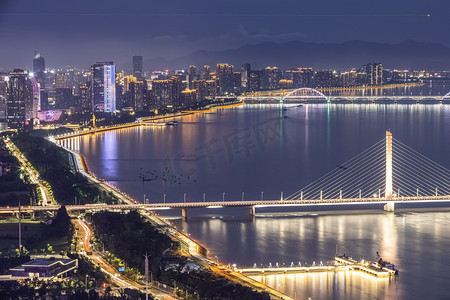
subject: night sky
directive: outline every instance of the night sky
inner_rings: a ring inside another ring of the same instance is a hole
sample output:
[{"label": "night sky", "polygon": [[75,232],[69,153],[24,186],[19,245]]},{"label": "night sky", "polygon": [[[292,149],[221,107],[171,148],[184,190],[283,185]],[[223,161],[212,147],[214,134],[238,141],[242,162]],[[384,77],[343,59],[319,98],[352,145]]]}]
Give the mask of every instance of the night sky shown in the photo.
[{"label": "night sky", "polygon": [[60,0],[0,0],[0,69],[19,67],[30,68],[34,51],[38,49],[46,59],[48,68],[69,65],[89,66],[94,61],[113,60],[120,66],[131,64],[131,56],[136,54],[143,55],[145,59],[160,57],[171,59],[199,49],[220,50],[239,47],[246,44],[268,41],[280,42],[294,40],[321,42],[341,42],[351,40],[358,40],[395,43],[408,39],[429,42],[435,42],[450,46],[448,30],[450,26],[450,0],[312,0],[308,1],[298,0],[230,0],[226,1],[200,0],[191,1],[179,0],[154,1],[150,0],[78,0],[74,1]]}]

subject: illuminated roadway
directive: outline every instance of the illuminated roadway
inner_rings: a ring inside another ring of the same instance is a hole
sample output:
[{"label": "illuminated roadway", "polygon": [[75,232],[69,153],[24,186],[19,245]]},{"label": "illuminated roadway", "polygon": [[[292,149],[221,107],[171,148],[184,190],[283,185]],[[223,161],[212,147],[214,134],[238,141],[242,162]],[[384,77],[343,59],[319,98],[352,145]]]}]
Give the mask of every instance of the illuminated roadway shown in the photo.
[{"label": "illuminated roadway", "polygon": [[17,149],[17,148],[12,145],[10,141],[6,140],[4,140],[7,147],[12,154],[17,158],[21,165],[21,169],[27,172],[33,184],[36,184],[39,188],[41,192],[42,198],[42,204],[45,206],[51,203],[51,198],[48,191],[47,187],[42,184],[39,179],[38,174],[37,174],[31,169],[29,167],[26,163],[26,161],[24,157]]}]

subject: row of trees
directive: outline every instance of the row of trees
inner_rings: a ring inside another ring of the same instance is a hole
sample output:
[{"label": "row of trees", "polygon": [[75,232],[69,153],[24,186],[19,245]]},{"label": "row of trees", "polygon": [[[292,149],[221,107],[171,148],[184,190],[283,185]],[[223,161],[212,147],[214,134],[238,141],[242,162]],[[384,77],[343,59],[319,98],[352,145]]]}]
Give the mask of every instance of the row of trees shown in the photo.
[{"label": "row of trees", "polygon": [[73,204],[76,197],[81,204],[97,202],[116,203],[116,199],[88,181],[83,175],[75,172],[71,169],[71,157],[69,153],[60,147],[45,139],[43,131],[34,131],[32,132],[25,132],[15,135],[11,138],[13,142],[27,158],[40,174],[42,179],[48,182],[52,188],[55,199],[61,204]]},{"label": "row of trees", "polygon": [[127,214],[110,212],[98,212],[92,216],[92,222],[97,236],[109,251],[124,262],[128,268],[136,268],[142,275],[144,271],[144,254],[149,254],[149,267],[155,279],[170,286],[176,286],[178,292],[184,297],[191,299],[229,299],[266,300],[270,299],[269,294],[255,292],[251,288],[240,285],[214,273],[208,269],[203,269],[192,271],[185,271],[186,259],[179,258],[177,267],[166,268],[164,262],[165,258],[163,254],[166,249],[179,249],[179,244],[158,231],[156,227],[145,221],[141,215],[134,211]]}]

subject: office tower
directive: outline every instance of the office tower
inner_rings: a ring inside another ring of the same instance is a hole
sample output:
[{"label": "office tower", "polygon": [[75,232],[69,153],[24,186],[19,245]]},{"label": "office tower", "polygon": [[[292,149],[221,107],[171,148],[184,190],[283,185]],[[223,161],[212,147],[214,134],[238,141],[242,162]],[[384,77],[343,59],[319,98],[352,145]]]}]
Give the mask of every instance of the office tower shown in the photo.
[{"label": "office tower", "polygon": [[30,105],[33,101],[33,88],[28,76],[28,72],[20,69],[16,69],[8,75],[7,93],[7,118],[8,126],[13,129],[23,130],[25,125],[26,117],[26,107],[30,108]]},{"label": "office tower", "polygon": [[197,74],[197,67],[195,65],[191,65],[189,68],[189,74],[191,78],[191,80],[196,80]]},{"label": "office tower", "polygon": [[91,84],[89,81],[88,83],[80,85],[80,97],[81,107],[82,113],[90,113],[92,110],[92,101]]},{"label": "office tower", "polygon": [[133,74],[138,80],[142,80],[143,70],[143,57],[141,56],[133,56]]},{"label": "office tower", "polygon": [[39,53],[35,51],[35,55],[33,61],[33,72],[35,76],[38,73],[44,73],[45,71],[45,61],[44,57],[41,56],[40,53]]},{"label": "office tower", "polygon": [[142,81],[135,81],[137,82],[132,82],[129,84],[129,88],[132,107],[133,107],[134,111],[143,111],[144,107],[144,82]]},{"label": "office tower", "polygon": [[241,72],[234,72],[233,75],[234,76],[234,80],[233,85],[235,90],[239,92],[242,90],[241,85],[242,85],[241,82]]},{"label": "office tower", "polygon": [[203,79],[206,80],[210,80],[211,78],[211,74],[210,74],[211,72],[210,67],[209,65],[205,65],[203,69]]},{"label": "office tower", "polygon": [[40,93],[39,99],[40,97],[39,109],[46,110],[48,109],[48,94],[46,90],[46,85],[45,64],[45,60],[43,56],[42,56],[37,52],[35,52],[35,55],[33,59],[33,69],[34,77],[39,85]]},{"label": "office tower", "polygon": [[218,82],[219,91],[219,95],[233,94],[234,92],[234,66],[224,63],[222,64],[217,64],[216,70],[216,74]]},{"label": "office tower", "polygon": [[299,69],[294,69],[286,70],[285,75],[287,80],[292,80],[293,88],[297,88],[308,87],[312,88],[313,86],[314,72],[312,68],[297,68]]},{"label": "office tower", "polygon": [[195,80],[192,85],[193,85],[193,87],[196,91],[197,98],[195,104],[198,104],[205,99],[206,96],[208,96],[207,83],[207,81],[205,80]]},{"label": "office tower", "polygon": [[253,92],[257,91],[261,89],[261,84],[262,78],[261,80],[262,75],[262,71],[258,70],[251,70],[249,76],[248,81],[248,85],[247,90]]},{"label": "office tower", "polygon": [[98,62],[91,67],[92,77],[91,89],[92,97],[93,111],[98,112],[113,112],[116,110],[115,79],[115,65],[111,62]]},{"label": "office tower", "polygon": [[59,109],[67,109],[73,106],[74,106],[74,104],[72,100],[72,89],[70,88],[58,88],[56,89],[55,90],[55,107]]},{"label": "office tower", "polygon": [[262,72],[262,89],[265,90],[270,90],[279,89],[279,82],[282,78],[282,74],[280,70],[276,67],[266,67]]},{"label": "office tower", "polygon": [[124,76],[123,79],[123,91],[122,89],[123,94],[127,93],[129,91],[129,87],[130,83],[138,81],[136,77],[132,76]]},{"label": "office tower", "polygon": [[363,69],[367,75],[367,84],[370,85],[382,85],[383,83],[383,65],[380,63],[370,63],[362,66]]},{"label": "office tower", "polygon": [[67,78],[68,80],[68,78],[64,72],[57,72],[55,76],[55,89],[60,89],[67,88],[68,86]]},{"label": "office tower", "polygon": [[7,80],[9,80],[8,74],[6,73],[0,73],[0,122],[5,121],[6,121],[6,108],[7,90]]},{"label": "office tower", "polygon": [[38,117],[38,112],[40,109],[40,94],[41,94],[40,90],[40,86],[37,81],[34,77],[30,76],[29,78],[32,88],[32,93],[33,97],[31,102],[26,102],[26,120],[37,119]]},{"label": "office tower", "polygon": [[184,107],[192,107],[197,105],[197,91],[194,89],[187,89],[183,91],[182,91],[180,96],[181,98],[181,106]]},{"label": "office tower", "polygon": [[181,82],[177,76],[173,76],[169,79],[163,80],[157,80],[153,81],[152,86],[152,93],[156,107],[158,108],[175,107],[180,107],[180,100],[179,102],[181,91]]},{"label": "office tower", "polygon": [[333,71],[329,70],[319,70],[321,71],[316,71],[314,76],[315,86],[318,88],[325,88],[332,87],[334,82],[333,77],[334,79]]},{"label": "office tower", "polygon": [[217,94],[217,82],[215,77],[212,77],[212,79],[206,81],[206,96],[213,98],[215,98]]},{"label": "office tower", "polygon": [[251,69],[251,65],[248,63],[246,63],[241,66],[241,87],[243,88],[243,92],[244,91],[248,90],[248,85],[249,77]]}]

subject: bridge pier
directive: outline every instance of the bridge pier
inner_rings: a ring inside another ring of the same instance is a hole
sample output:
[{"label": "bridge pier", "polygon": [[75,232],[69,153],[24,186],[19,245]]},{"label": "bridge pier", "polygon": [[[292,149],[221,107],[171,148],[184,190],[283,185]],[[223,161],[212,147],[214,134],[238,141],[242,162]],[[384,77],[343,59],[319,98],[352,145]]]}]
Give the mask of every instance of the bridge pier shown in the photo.
[{"label": "bridge pier", "polygon": [[187,208],[182,208],[182,219],[186,220],[187,218]]},{"label": "bridge pier", "polygon": [[389,212],[394,212],[395,208],[395,203],[393,202],[389,202],[385,204],[384,207],[384,211]]},{"label": "bridge pier", "polygon": [[249,215],[250,217],[254,217],[256,215],[255,208],[254,206],[250,206],[249,209]]}]

